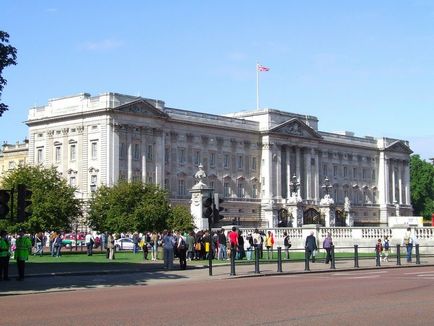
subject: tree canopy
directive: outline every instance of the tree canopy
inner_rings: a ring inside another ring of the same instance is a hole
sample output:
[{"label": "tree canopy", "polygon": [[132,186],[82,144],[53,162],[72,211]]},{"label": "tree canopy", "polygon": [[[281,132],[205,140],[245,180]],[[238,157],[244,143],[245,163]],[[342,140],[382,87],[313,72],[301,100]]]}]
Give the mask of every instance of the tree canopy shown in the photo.
[{"label": "tree canopy", "polygon": [[[59,174],[55,168],[44,168],[40,166],[25,166],[10,171],[5,177],[2,183],[3,189],[17,189],[18,184],[24,184],[28,189],[32,191],[30,209],[32,213],[31,217],[23,223],[18,223],[17,220],[11,219],[1,221],[2,227],[12,231],[20,227],[23,227],[30,232],[57,230],[67,231],[72,229],[72,224],[80,217],[82,213],[80,200],[75,198],[74,193],[76,189],[67,185],[66,180]],[[16,202],[16,198],[13,210],[17,213]]]},{"label": "tree canopy", "polygon": [[419,155],[412,155],[410,161],[410,178],[411,200],[415,215],[422,216],[427,219],[431,218],[431,214],[434,213],[434,165],[421,159]]},{"label": "tree canopy", "polygon": [[[17,56],[17,49],[9,44],[9,34],[3,31],[0,31],[0,100],[4,86],[7,84],[7,80],[3,76],[3,72],[4,68],[10,65],[15,65],[18,63],[16,62]],[[4,111],[8,110],[8,106],[5,104],[0,102],[0,115],[1,117]]]},{"label": "tree canopy", "polygon": [[168,228],[172,230],[185,231],[192,231],[195,227],[192,222],[193,220],[192,216],[188,207],[177,205],[172,207],[171,211],[171,215],[169,218],[167,222],[168,224]]},{"label": "tree canopy", "polygon": [[101,186],[94,195],[89,204],[88,218],[89,224],[93,229],[101,231],[108,231],[118,233],[124,232],[147,231],[160,231],[168,227],[167,222],[171,215],[171,209],[167,197],[167,193],[155,185],[136,182],[129,183],[125,181],[122,181],[112,187]]}]

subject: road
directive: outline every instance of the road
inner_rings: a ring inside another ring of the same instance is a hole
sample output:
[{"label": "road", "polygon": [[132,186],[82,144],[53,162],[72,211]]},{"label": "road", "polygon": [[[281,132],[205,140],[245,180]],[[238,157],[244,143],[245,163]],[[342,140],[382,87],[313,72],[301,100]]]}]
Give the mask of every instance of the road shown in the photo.
[{"label": "road", "polygon": [[434,314],[434,267],[350,271],[226,279],[214,279],[163,281],[151,283],[137,281],[132,285],[126,281],[124,285],[108,286],[110,275],[95,276],[104,286],[65,292],[44,292],[36,294],[8,296],[0,297],[1,316],[0,325],[139,325],[244,325],[367,325],[371,324],[392,325],[432,325]]}]

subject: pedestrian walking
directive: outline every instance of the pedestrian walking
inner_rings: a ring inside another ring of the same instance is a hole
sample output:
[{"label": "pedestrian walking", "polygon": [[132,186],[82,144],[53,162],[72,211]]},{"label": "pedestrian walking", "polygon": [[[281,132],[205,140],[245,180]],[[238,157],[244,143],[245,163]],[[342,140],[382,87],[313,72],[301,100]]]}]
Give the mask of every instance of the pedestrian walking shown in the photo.
[{"label": "pedestrian walking", "polygon": [[415,244],[416,240],[414,235],[412,232],[410,227],[408,227],[406,232],[405,232],[403,240],[402,245],[406,247],[406,259],[407,263],[410,263],[412,260],[412,251],[413,247]]},{"label": "pedestrian walking", "polygon": [[187,267],[186,257],[187,247],[187,242],[185,236],[181,235],[178,231],[177,234],[177,248],[180,265],[180,269],[184,271]]},{"label": "pedestrian walking", "polygon": [[108,258],[109,260],[113,260],[114,259],[114,255],[115,245],[114,246],[115,240],[113,234],[110,232],[109,231],[107,238],[107,242]]},{"label": "pedestrian walking", "polygon": [[87,250],[87,254],[88,256],[92,256],[93,252],[93,248],[94,244],[95,241],[93,236],[92,236],[91,232],[88,232],[85,237],[85,242]]},{"label": "pedestrian walking", "polygon": [[327,250],[326,251],[326,257],[325,264],[327,264],[332,260],[331,253],[331,248],[333,244],[332,238],[330,232],[328,232],[326,237],[323,242],[323,249]]},{"label": "pedestrian walking", "polygon": [[236,227],[234,226],[230,232],[229,231],[228,235],[230,246],[230,253],[232,258],[232,255],[235,255],[236,258],[237,247],[238,245],[238,233]]},{"label": "pedestrian walking", "polygon": [[[273,258],[274,237],[273,233],[270,231],[268,231],[266,236],[265,239],[265,243],[267,250],[267,259],[269,260]],[[271,252],[271,256],[270,258],[270,254]]]},{"label": "pedestrian walking", "polygon": [[376,245],[375,249],[376,255],[376,259],[378,259],[378,263],[380,261],[380,257],[382,256],[383,249],[382,240],[380,239],[378,239]]},{"label": "pedestrian walking", "polygon": [[388,262],[389,261],[388,259],[390,252],[390,245],[389,241],[388,236],[386,236],[384,237],[383,248],[383,255],[382,259],[384,262]]},{"label": "pedestrian walking", "polygon": [[57,233],[57,237],[54,240],[53,244],[54,250],[53,249],[54,257],[55,257],[59,258],[61,255],[62,240],[61,235],[60,233]]},{"label": "pedestrian walking", "polygon": [[289,252],[290,247],[291,249],[292,244],[289,236],[285,230],[284,234],[284,246],[286,254],[286,259],[288,260],[290,259]]},{"label": "pedestrian walking", "polygon": [[174,251],[174,247],[176,243],[171,231],[164,230],[163,235],[162,242],[163,250],[164,264],[164,268],[170,270],[173,268]]},{"label": "pedestrian walking", "polygon": [[310,235],[306,237],[305,246],[306,251],[308,260],[311,259],[312,263],[316,263],[315,262],[316,251],[318,250],[316,239],[314,235],[314,231],[311,231]]},{"label": "pedestrian walking", "polygon": [[227,240],[224,229],[222,227],[222,229],[217,231],[218,239],[218,246],[219,244],[218,251],[218,259],[221,260],[227,260]]},{"label": "pedestrian walking", "polygon": [[15,258],[17,262],[18,274],[17,280],[21,281],[24,280],[25,270],[25,263],[28,259],[29,255],[29,253],[31,253],[32,244],[30,238],[24,235],[24,230],[20,229],[18,236],[16,240],[16,245]]},{"label": "pedestrian walking", "polygon": [[0,233],[0,280],[9,281],[8,273],[9,269],[10,251],[10,244],[7,237],[7,232],[3,230]]},{"label": "pedestrian walking", "polygon": [[42,256],[43,254],[43,233],[41,232],[35,234],[35,250],[34,255],[37,256]]}]

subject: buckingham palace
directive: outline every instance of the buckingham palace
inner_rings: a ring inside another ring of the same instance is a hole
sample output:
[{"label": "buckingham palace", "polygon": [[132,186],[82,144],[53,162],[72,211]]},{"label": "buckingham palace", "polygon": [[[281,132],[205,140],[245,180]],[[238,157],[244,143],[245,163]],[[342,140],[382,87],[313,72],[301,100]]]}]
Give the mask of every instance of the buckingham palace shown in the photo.
[{"label": "buckingham palace", "polygon": [[70,185],[77,188],[77,196],[85,200],[103,184],[111,186],[120,180],[137,181],[156,184],[166,189],[173,204],[190,205],[191,197],[190,191],[197,181],[194,176],[201,165],[206,174],[206,184],[224,199],[223,225],[237,223],[244,226],[292,226],[295,218],[289,209],[296,193],[296,204],[302,212],[303,224],[321,224],[320,204],[326,193],[331,198],[336,212],[336,225],[345,225],[345,215],[351,212],[356,226],[385,226],[389,216],[412,216],[410,197],[409,158],[411,152],[408,141],[388,138],[357,137],[351,132],[332,133],[318,130],[318,119],[313,116],[267,108],[222,115],[203,113],[182,109],[166,107],[164,101],[113,93],[106,93],[95,96],[83,93],[78,95],[49,99],[47,105],[30,108],[27,123],[29,130],[29,164],[56,167]]}]

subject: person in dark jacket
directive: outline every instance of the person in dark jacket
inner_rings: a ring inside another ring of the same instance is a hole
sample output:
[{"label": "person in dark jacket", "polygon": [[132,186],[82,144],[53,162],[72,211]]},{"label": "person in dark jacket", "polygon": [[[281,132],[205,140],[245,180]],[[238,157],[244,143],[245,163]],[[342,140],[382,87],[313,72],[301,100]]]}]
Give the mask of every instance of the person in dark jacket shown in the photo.
[{"label": "person in dark jacket", "polygon": [[310,235],[306,238],[305,246],[307,254],[308,259],[310,259],[311,256],[312,258],[312,263],[316,262],[315,261],[315,256],[317,248],[317,243],[314,234],[313,230]]}]

